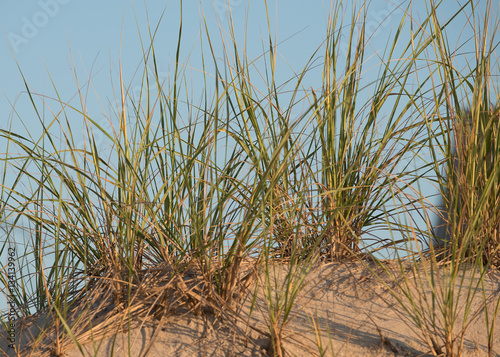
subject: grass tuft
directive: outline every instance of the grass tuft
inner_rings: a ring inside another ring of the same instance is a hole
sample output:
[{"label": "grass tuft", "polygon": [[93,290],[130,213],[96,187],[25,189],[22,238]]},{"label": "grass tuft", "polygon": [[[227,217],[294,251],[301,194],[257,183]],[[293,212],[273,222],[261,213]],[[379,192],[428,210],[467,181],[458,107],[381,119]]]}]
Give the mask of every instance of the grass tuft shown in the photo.
[{"label": "grass tuft", "polygon": [[[279,46],[273,36],[266,2],[268,33],[262,56],[253,60],[238,43],[230,12],[228,33],[221,30],[222,53],[216,50],[205,16],[201,16],[203,95],[197,104],[192,98],[181,56],[183,26],[181,5],[174,72],[167,82],[160,80],[154,41],[160,25],[148,28],[142,43],[143,63],[141,95],[135,99],[126,86],[120,63],[114,108],[108,116],[109,128],[100,124],[86,106],[85,88],[75,74],[80,106],[62,100],[54,83],[54,99],[39,95],[22,76],[42,133],[39,137],[0,128],[0,137],[7,142],[0,193],[0,225],[9,227],[0,254],[12,245],[13,230],[26,221],[30,235],[23,252],[17,258],[19,284],[10,288],[7,267],[3,267],[0,282],[2,292],[16,297],[16,312],[26,321],[42,315],[46,322],[41,330],[22,329],[25,338],[16,345],[16,354],[27,355],[38,349],[43,355],[62,356],[68,349],[93,344],[96,356],[105,337],[126,334],[129,356],[137,329],[152,324],[155,333],[144,350],[145,356],[172,315],[209,316],[220,323],[230,321],[235,334],[256,345],[264,337],[268,356],[287,356],[292,322],[299,314],[312,270],[326,263],[363,262],[402,308],[401,316],[434,355],[461,356],[470,323],[484,313],[489,356],[494,356],[495,329],[500,300],[487,292],[485,276],[500,266],[500,189],[499,92],[491,76],[498,71],[494,25],[491,29],[492,2],[480,19],[474,1],[468,1],[444,22],[438,14],[444,5],[430,1],[423,22],[412,17],[410,3],[383,51],[377,53],[377,75],[366,57],[372,39],[367,28],[368,2],[353,6],[348,18],[342,0],[330,6],[325,41],[311,56],[307,65],[286,83],[277,83]],[[466,72],[453,63],[460,46],[452,52],[447,37],[460,15],[466,14],[476,50]],[[310,317],[319,355],[334,354],[330,328]],[[429,203],[423,185],[436,184],[445,203],[438,210]],[[396,353],[400,348],[373,322],[385,347]],[[433,229],[430,216],[437,213],[443,217],[442,230]],[[394,258],[396,270],[389,269],[381,254]],[[321,78],[315,78],[314,65],[320,59],[322,67]],[[82,133],[71,124],[73,117],[84,123]],[[471,304],[477,296],[484,302],[479,310]],[[257,309],[266,323],[254,323]],[[2,315],[2,325],[8,331],[8,315]],[[410,29],[411,40],[402,35]]]}]

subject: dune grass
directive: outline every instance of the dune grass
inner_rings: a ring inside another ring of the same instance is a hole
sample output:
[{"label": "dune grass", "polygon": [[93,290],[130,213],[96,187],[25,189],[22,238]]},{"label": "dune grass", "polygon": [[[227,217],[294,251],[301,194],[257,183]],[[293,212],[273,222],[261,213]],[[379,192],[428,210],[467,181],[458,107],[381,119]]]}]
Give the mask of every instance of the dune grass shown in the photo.
[{"label": "dune grass", "polygon": [[[58,97],[50,101],[25,85],[44,133],[38,138],[10,130],[0,130],[10,149],[3,157],[4,172],[16,172],[14,182],[3,176],[0,209],[2,222],[29,222],[31,239],[18,258],[21,265],[28,261],[34,271],[23,270],[13,293],[20,317],[43,311],[53,322],[46,332],[52,341],[47,346],[42,333],[21,355],[34,346],[58,356],[71,346],[80,346],[121,330],[128,331],[147,320],[161,321],[172,311],[206,314],[250,323],[236,311],[249,292],[254,305],[259,288],[265,297],[267,331],[258,330],[269,340],[268,355],[286,356],[282,343],[283,335],[311,267],[325,262],[372,259],[384,267],[377,254],[389,251],[397,258],[403,279],[392,276],[398,287],[390,289],[433,355],[461,356],[467,323],[478,314],[456,303],[459,294],[486,296],[481,282],[488,270],[499,266],[499,191],[498,92],[490,76],[497,70],[495,37],[488,37],[491,9],[480,22],[472,0],[444,23],[436,14],[440,5],[430,2],[428,16],[420,22],[410,16],[410,4],[380,57],[376,81],[364,81],[366,55],[370,39],[366,29],[367,3],[345,14],[342,1],[331,6],[324,43],[287,86],[275,82],[277,49],[268,15],[269,38],[258,61],[248,57],[245,49],[239,46],[229,13],[230,32],[222,38],[224,54],[216,53],[206,20],[202,16],[202,52],[212,56],[203,58],[203,87],[212,88],[197,105],[190,96],[181,54],[183,24],[179,26],[174,73],[165,84],[159,77],[154,41],[159,25],[144,34],[142,90],[138,99],[131,96],[120,68],[115,111],[109,114],[110,129],[104,128],[86,108],[82,88],[79,107]],[[466,74],[455,67],[446,34],[455,17],[464,12],[470,15],[477,52]],[[434,210],[419,188],[425,178],[439,186],[445,201],[447,236],[437,238],[430,223],[417,225],[416,214],[429,217]],[[494,350],[493,332],[500,302],[492,311],[485,308],[490,356]],[[317,57],[322,61],[321,87],[312,89],[308,82]],[[82,120],[85,130],[81,133],[69,124],[74,116]],[[2,291],[9,293],[6,267],[1,274]],[[429,152],[431,158],[418,168],[412,164]],[[383,230],[397,233],[393,239],[377,236]],[[111,145],[104,151],[96,137],[103,137]],[[322,355],[321,327],[314,325]],[[274,285],[278,274],[285,274],[282,285]],[[275,268],[277,262],[287,263],[285,272]],[[402,34],[412,25],[412,40]],[[427,296],[421,292],[430,284],[433,294]],[[426,70],[419,67],[423,60],[433,64]],[[408,84],[416,78],[419,86],[410,90]],[[406,270],[408,262],[424,269]],[[428,99],[428,83],[432,83],[432,101]],[[82,134],[86,138],[82,148],[78,143]],[[2,317],[3,326],[8,329],[7,316]],[[9,238],[0,250],[7,250]],[[421,172],[435,173],[426,178]],[[21,189],[22,181],[30,190]]]},{"label": "dune grass", "polygon": [[[433,86],[432,103],[428,110],[422,108],[418,109],[426,120],[430,138],[429,146],[432,156],[435,175],[443,200],[443,207],[439,208],[445,226],[436,230],[429,226],[426,231],[434,233],[435,244],[431,244],[422,263],[424,252],[420,252],[412,259],[413,269],[406,274],[404,265],[400,263],[400,271],[405,278],[398,285],[404,296],[392,291],[410,317],[413,324],[434,355],[462,356],[465,336],[470,322],[480,314],[486,314],[485,332],[488,336],[488,353],[491,357],[495,354],[493,335],[500,301],[497,296],[487,296],[484,286],[484,277],[490,269],[497,269],[499,249],[498,233],[499,223],[498,179],[500,172],[498,131],[499,133],[498,90],[491,75],[499,69],[496,54],[497,42],[493,28],[498,27],[498,19],[491,20],[493,13],[492,3],[488,3],[486,13],[479,17],[473,2],[466,4],[471,15],[469,25],[476,37],[472,38],[476,52],[472,61],[468,62],[468,71],[459,71],[453,62],[459,54],[451,50],[442,22],[432,8],[429,20],[429,34],[435,39],[433,56],[437,59],[436,74],[431,78],[440,84]],[[471,303],[477,294],[484,298],[483,310],[473,310]],[[415,227],[407,230],[408,242],[418,237]],[[467,296],[465,305],[458,302],[461,296]],[[431,294],[422,293],[429,286]],[[492,298],[493,308],[487,306]]]}]

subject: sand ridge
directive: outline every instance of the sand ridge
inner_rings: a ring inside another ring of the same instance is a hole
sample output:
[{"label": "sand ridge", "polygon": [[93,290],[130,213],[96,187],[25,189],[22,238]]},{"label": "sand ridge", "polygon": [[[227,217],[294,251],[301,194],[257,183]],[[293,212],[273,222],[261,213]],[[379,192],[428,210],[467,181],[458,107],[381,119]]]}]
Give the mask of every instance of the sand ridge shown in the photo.
[{"label": "sand ridge", "polygon": [[[431,354],[423,339],[421,332],[415,327],[397,299],[389,290],[398,291],[398,283],[389,277],[388,272],[401,275],[400,268],[395,261],[386,263],[387,271],[372,263],[361,262],[318,264],[306,276],[305,283],[296,300],[283,334],[283,348],[287,356],[426,356]],[[268,310],[264,293],[264,276],[261,272],[254,280],[234,312],[239,318],[229,317],[235,315],[218,316],[206,309],[195,313],[187,310],[168,313],[159,320],[153,318],[142,320],[139,315],[126,332],[112,333],[108,336],[83,345],[83,355],[88,356],[227,356],[268,356],[269,341]],[[487,342],[485,315],[482,311],[483,301],[482,295],[477,293],[470,306],[471,314],[475,314],[466,332],[464,343],[465,356],[486,356]],[[32,351],[25,346],[38,335],[47,316],[42,314],[17,321],[16,329],[24,332],[18,344],[24,355],[40,356],[50,354],[47,349]],[[500,288],[500,280],[497,272],[485,277],[485,290],[492,298],[489,304],[494,304]],[[276,286],[281,287],[289,265],[281,263],[272,267],[271,274],[276,280]],[[82,352],[67,338],[66,356],[81,356]],[[5,355],[16,356],[15,352],[7,347],[7,342],[4,335],[0,347]],[[458,301],[458,306],[465,306],[466,289]],[[500,342],[500,334],[497,329],[493,338]],[[401,290],[399,297],[404,300],[404,294]],[[460,327],[460,319],[455,326]],[[429,297],[430,290],[424,293]]]}]

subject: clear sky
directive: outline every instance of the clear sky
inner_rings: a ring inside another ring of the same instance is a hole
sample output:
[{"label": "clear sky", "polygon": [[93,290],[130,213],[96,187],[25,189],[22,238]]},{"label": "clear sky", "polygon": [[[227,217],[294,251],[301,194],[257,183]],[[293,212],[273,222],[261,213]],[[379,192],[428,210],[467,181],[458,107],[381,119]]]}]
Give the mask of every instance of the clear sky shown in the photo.
[{"label": "clear sky", "polygon": [[[83,87],[91,72],[93,87],[89,88],[88,110],[95,119],[105,119],[104,112],[110,113],[106,98],[114,103],[113,87],[118,88],[118,65],[121,58],[125,84],[133,90],[140,87],[142,55],[139,31],[147,47],[147,25],[156,26],[161,15],[165,11],[155,44],[160,75],[166,78],[173,71],[180,14],[179,0],[162,1],[98,0],[27,0],[23,1],[3,1],[0,5],[0,25],[2,32],[0,39],[0,127],[24,132],[24,126],[30,129],[35,138],[39,135],[39,125],[26,93],[18,65],[33,91],[50,97],[55,95],[52,80],[62,100],[76,105],[78,101],[74,68],[78,76],[79,86]],[[226,15],[231,10],[238,36],[243,46],[245,24],[247,28],[248,53],[251,59],[263,54],[263,47],[268,35],[267,22],[264,1],[233,0],[229,6],[226,0],[185,0],[183,18],[182,61],[193,76],[194,90],[199,86],[196,82],[201,66],[200,45],[201,19],[204,12],[217,51],[221,51],[219,30],[228,29]],[[325,40],[327,19],[330,6],[330,0],[268,0],[271,28],[278,41],[278,83],[284,82],[303,69],[309,59]],[[368,11],[367,28],[371,48],[366,53],[367,59],[386,47],[390,33],[396,31],[404,9],[409,5],[414,17],[427,14],[426,1],[392,0],[372,0]],[[462,32],[465,19],[457,22],[457,32],[449,31],[451,44],[469,37],[472,33]],[[445,18],[457,10],[464,1],[444,0],[446,5],[441,7],[441,15]],[[315,76],[305,85],[317,88],[321,83],[321,71]],[[473,51],[473,43],[469,42],[463,51]],[[0,154],[4,153],[5,143],[0,141]],[[376,66],[377,60],[374,56],[371,64]],[[409,31],[402,36],[408,41]],[[479,8],[487,1],[478,1]],[[55,104],[48,99],[49,107]],[[15,105],[16,115],[11,105]],[[347,7],[351,1],[345,1]],[[494,5],[498,11],[498,2]]]},{"label": "clear sky", "polygon": [[[140,86],[140,73],[142,56],[139,30],[147,46],[147,23],[154,27],[165,9],[165,14],[156,41],[156,49],[159,62],[160,75],[168,76],[172,68],[175,53],[180,10],[179,0],[159,1],[123,1],[31,0],[3,2],[0,6],[0,25],[2,32],[0,40],[0,127],[5,128],[11,121],[13,113],[11,104],[16,103],[16,109],[26,125],[30,125],[33,116],[16,61],[29,84],[35,92],[53,96],[52,79],[63,101],[75,99],[77,87],[73,72],[75,67],[81,88],[92,69],[95,94],[88,104],[89,108],[96,117],[107,108],[101,109],[96,99],[113,98],[111,79],[117,81],[120,52],[125,84],[132,88]],[[228,11],[232,12],[237,34],[243,44],[245,25],[247,29],[248,55],[252,58],[256,58],[263,53],[263,44],[266,40],[268,32],[264,1],[232,0],[229,6],[226,0],[184,0],[182,54],[181,59],[195,73],[201,69],[200,42],[201,13],[205,14],[216,50],[220,51],[219,28],[215,18],[221,19],[222,29],[227,29],[226,15]],[[268,0],[271,28],[278,42],[278,83],[291,78],[294,72],[300,72],[325,39],[327,18],[330,5],[330,0]],[[376,51],[381,52],[386,47],[390,34],[396,30],[405,9],[409,8],[415,18],[427,14],[426,1],[392,0],[373,0],[368,2],[367,31],[371,48],[364,58],[369,59]],[[453,13],[465,1],[445,0],[445,5],[440,8],[445,18]],[[465,19],[457,22],[457,33],[448,33],[464,39],[471,35],[462,29]],[[320,84],[321,75],[318,71],[318,76],[306,85],[316,87]],[[346,13],[350,14],[351,1],[345,1]],[[19,124],[19,120],[14,117],[13,124],[14,130]],[[377,65],[378,59],[373,56],[370,65]],[[480,7],[485,4],[485,0],[477,2]]]},{"label": "clear sky", "polygon": [[[134,85],[133,75],[141,62],[141,46],[138,33],[146,40],[148,19],[153,27],[166,7],[165,13],[156,43],[160,71],[166,74],[170,71],[175,55],[180,6],[178,0],[162,1],[123,1],[31,0],[5,2],[1,5],[0,20],[3,35],[0,39],[0,123],[4,128],[10,120],[12,112],[10,102],[20,101],[16,107],[25,122],[30,122],[27,97],[24,93],[24,85],[16,64],[16,60],[32,88],[39,93],[52,94],[49,73],[63,100],[70,100],[76,93],[76,86],[72,71],[73,65],[79,74],[79,81],[84,81],[87,76],[84,72],[93,69],[93,83],[99,97],[113,97],[110,82],[111,77],[116,81],[120,50],[120,41],[122,37],[121,58],[125,83]],[[314,52],[325,40],[329,1],[269,0],[272,32],[276,30],[278,42],[282,42],[278,49],[280,55],[285,61],[278,71],[282,82],[294,75],[288,66],[300,72]],[[184,2],[183,26],[183,59],[186,60],[191,49],[195,49],[189,63],[193,69],[200,69],[199,42],[201,10],[205,13],[213,39],[220,38],[215,16],[220,18],[227,29],[226,17],[227,11],[231,10],[242,44],[246,17],[248,13],[248,51],[251,57],[256,57],[263,53],[262,47],[268,32],[263,1],[253,1],[233,0],[230,6],[223,0],[188,0]],[[405,6],[404,0],[372,1],[368,17],[369,25],[368,30],[373,36],[371,43],[374,48],[383,49],[387,43],[388,33],[397,29],[402,13],[394,4]],[[140,86],[140,75],[134,79]]]}]

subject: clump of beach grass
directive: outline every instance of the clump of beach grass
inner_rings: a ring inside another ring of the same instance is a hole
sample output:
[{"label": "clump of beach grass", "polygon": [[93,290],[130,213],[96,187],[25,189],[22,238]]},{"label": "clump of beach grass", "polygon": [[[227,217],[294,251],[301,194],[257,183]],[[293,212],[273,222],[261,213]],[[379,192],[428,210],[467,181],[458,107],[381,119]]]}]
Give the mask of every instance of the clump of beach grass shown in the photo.
[{"label": "clump of beach grass", "polygon": [[[433,41],[431,56],[437,59],[429,77],[434,84],[432,90],[434,100],[427,110],[420,108],[429,128],[429,144],[434,172],[434,178],[440,189],[444,204],[438,211],[442,215],[443,227],[435,231],[427,219],[427,230],[432,238],[428,247],[419,251],[408,260],[412,262],[411,268],[401,263],[398,271],[403,277],[398,284],[398,289],[390,289],[410,319],[411,323],[428,346],[432,355],[461,356],[464,352],[464,341],[469,324],[481,314],[485,314],[485,332],[488,337],[488,356],[495,354],[493,336],[500,300],[485,290],[484,279],[491,269],[498,268],[500,211],[498,198],[500,167],[498,159],[499,153],[498,87],[493,82],[491,74],[497,70],[495,33],[493,29],[498,27],[498,19],[492,19],[492,3],[488,1],[485,14],[478,14],[473,1],[465,3],[462,11],[469,9],[469,25],[472,30],[476,53],[466,60],[468,71],[459,70],[453,61],[458,61],[459,53],[451,51],[446,34],[446,27],[437,15],[437,5],[432,4],[427,25],[429,37]],[[410,223],[406,231],[407,243],[417,239],[423,230]],[[482,308],[473,308],[472,301],[477,296],[484,298]],[[423,210],[427,212],[432,208],[422,199]]]},{"label": "clump of beach grass", "polygon": [[[18,353],[23,355],[36,348],[44,353],[61,356],[68,347],[94,343],[97,347],[104,336],[127,332],[153,321],[158,332],[168,316],[175,313],[204,314],[241,323],[269,339],[268,355],[281,357],[288,353],[283,346],[284,333],[312,268],[322,262],[371,259],[386,267],[373,255],[382,249],[395,252],[403,280],[387,271],[399,289],[389,288],[434,355],[460,356],[468,321],[477,314],[456,304],[456,294],[484,294],[483,275],[498,262],[498,108],[490,105],[491,62],[496,48],[486,29],[474,28],[478,52],[476,67],[466,76],[454,69],[445,39],[448,23],[441,25],[436,14],[437,6],[431,1],[428,16],[404,45],[401,35],[408,21],[415,21],[406,13],[380,59],[380,70],[374,83],[363,83],[365,56],[370,40],[366,29],[367,3],[352,10],[346,40],[342,1],[331,6],[324,43],[287,87],[276,82],[277,41],[272,39],[270,21],[267,13],[269,37],[262,58],[262,68],[239,47],[229,12],[229,34],[221,38],[224,50],[222,63],[215,52],[205,16],[201,20],[212,61],[203,56],[203,87],[214,87],[213,93],[204,92],[202,101],[196,105],[190,96],[182,57],[182,1],[174,72],[165,84],[159,77],[154,42],[157,29],[148,28],[143,54],[142,90],[138,99],[131,96],[120,67],[115,112],[109,115],[110,129],[105,129],[85,107],[85,88],[78,87],[80,107],[59,98],[47,99],[25,84],[43,132],[39,139],[13,130],[0,130],[0,136],[9,143],[9,150],[3,159],[5,170],[17,173],[11,186],[3,175],[0,209],[2,222],[28,220],[33,235],[19,261],[28,261],[35,270],[20,277],[15,293],[18,310],[23,317],[41,311],[51,323]],[[399,217],[423,210],[426,216],[431,210],[417,184],[423,170],[434,170],[446,201],[448,238],[436,245],[432,227],[403,222]],[[427,80],[436,80],[431,73],[413,93],[407,88],[421,57],[431,48],[435,49],[441,81],[434,86],[435,102],[423,105]],[[252,325],[249,317],[237,313],[248,296],[254,308],[259,290],[264,293],[266,330]],[[312,89],[307,84],[317,53],[323,53],[321,87]],[[493,312],[485,308],[490,355],[493,351],[493,335],[499,302]],[[454,118],[464,118],[462,87],[472,88],[468,125]],[[84,146],[78,145],[80,133],[68,123],[74,115],[84,122]],[[433,159],[422,167],[412,168],[410,163],[428,149]],[[378,238],[374,232],[384,229],[400,233],[401,239]],[[321,355],[326,353],[321,341],[321,327],[314,325]],[[110,150],[103,151],[97,137],[108,139]],[[2,273],[2,290],[9,291],[6,275]],[[452,156],[452,132],[457,142],[456,156]],[[455,325],[459,313],[464,319],[457,333]],[[433,289],[430,297],[422,293],[429,284]],[[441,173],[443,162],[447,165],[447,177]],[[19,188],[27,180],[31,191]],[[35,104],[42,98],[44,111]],[[467,2],[474,16],[474,2]],[[441,111],[444,105],[447,115],[444,121]],[[300,103],[305,109],[295,114]]]}]

